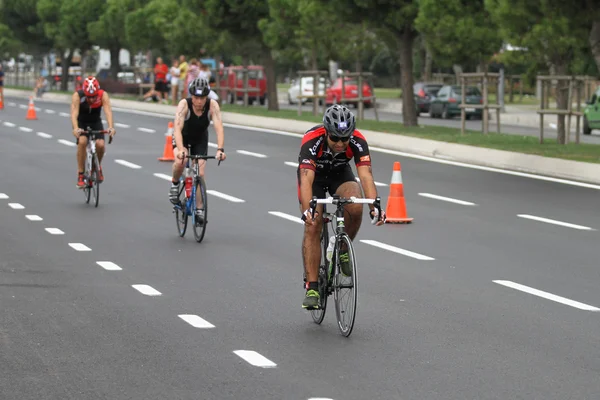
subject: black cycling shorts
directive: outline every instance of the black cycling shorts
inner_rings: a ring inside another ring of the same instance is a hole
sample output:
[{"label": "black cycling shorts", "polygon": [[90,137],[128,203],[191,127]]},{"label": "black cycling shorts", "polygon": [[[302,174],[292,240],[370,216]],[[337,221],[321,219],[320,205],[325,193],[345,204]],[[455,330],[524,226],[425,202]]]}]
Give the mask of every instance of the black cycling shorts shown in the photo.
[{"label": "black cycling shorts", "polygon": [[[87,130],[88,126],[91,130],[104,130],[104,128],[101,120],[93,122],[86,122],[78,121],[78,126],[80,129]],[[97,140],[104,140],[104,134],[97,134],[96,137]],[[83,133],[79,136],[83,136],[88,137],[88,133]],[[78,144],[78,137],[76,140],[76,144]]]},{"label": "black cycling shorts", "polygon": [[[326,175],[316,173],[312,188],[313,196],[320,198],[325,198],[327,193],[331,195],[335,194],[338,188],[344,183],[350,181],[357,181],[350,165],[346,165],[346,167],[339,171],[335,172],[331,172]],[[297,173],[298,200],[301,202],[300,195],[300,168],[298,168]]]},{"label": "black cycling shorts", "polygon": [[[191,155],[200,155],[204,156],[208,154],[208,130],[201,135],[197,138],[195,138],[194,143],[191,143]],[[183,146],[187,149],[190,144],[186,141],[186,137],[184,135],[183,140]],[[172,142],[173,149],[177,148],[176,147],[175,139],[173,135]]]}]

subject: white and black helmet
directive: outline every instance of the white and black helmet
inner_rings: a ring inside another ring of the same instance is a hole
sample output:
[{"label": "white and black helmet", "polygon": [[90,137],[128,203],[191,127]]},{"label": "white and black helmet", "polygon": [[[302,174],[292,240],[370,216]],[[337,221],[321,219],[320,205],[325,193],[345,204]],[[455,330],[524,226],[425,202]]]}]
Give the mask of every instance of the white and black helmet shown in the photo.
[{"label": "white and black helmet", "polygon": [[356,124],[355,116],[346,106],[335,104],[327,109],[324,114],[323,121],[324,126],[327,132],[331,135],[343,138],[350,137],[354,132]]},{"label": "white and black helmet", "polygon": [[191,81],[188,87],[188,90],[191,96],[208,96],[211,90],[209,83],[207,79],[202,77],[198,77]]}]

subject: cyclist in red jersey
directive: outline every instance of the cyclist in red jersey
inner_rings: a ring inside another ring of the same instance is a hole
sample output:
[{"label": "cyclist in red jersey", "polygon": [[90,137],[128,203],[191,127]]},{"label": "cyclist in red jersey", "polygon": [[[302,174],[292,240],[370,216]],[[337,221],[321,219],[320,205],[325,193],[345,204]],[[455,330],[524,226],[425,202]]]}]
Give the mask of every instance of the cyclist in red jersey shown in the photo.
[{"label": "cyclist in red jersey", "polygon": [[[297,170],[298,188],[298,197],[305,226],[302,248],[303,261],[306,274],[306,294],[302,306],[305,310],[318,308],[319,303],[318,280],[318,270],[321,256],[320,241],[323,205],[318,205],[313,219],[309,208],[312,197],[324,198],[327,192],[331,195],[336,194],[342,197],[364,197],[374,199],[378,196],[371,168],[371,159],[367,142],[362,133],[355,129],[356,123],[354,115],[347,107],[335,104],[325,111],[322,124],[311,129],[304,134],[298,160],[299,165]],[[349,204],[344,207],[346,230],[352,241],[357,234],[362,221],[362,204]],[[380,216],[374,205],[369,205],[372,223],[380,227],[385,221],[385,212]],[[348,252],[341,252],[340,256],[342,273],[348,276],[353,272],[349,269]],[[353,158],[360,181],[359,185],[349,163]]]},{"label": "cyclist in red jersey", "polygon": [[[73,93],[71,108],[71,119],[74,135],[78,146],[77,151],[78,176],[77,187],[82,189],[85,185],[83,177],[86,154],[86,149],[88,141],[88,134],[83,131],[89,127],[92,130],[104,130],[101,115],[102,108],[104,107],[107,121],[109,126],[109,134],[112,138],[116,133],[113,124],[113,117],[112,110],[108,93],[101,89],[98,80],[93,76],[89,76],[82,82],[82,89]],[[96,148],[98,159],[101,163],[104,153],[105,148],[104,135],[99,135],[96,141]],[[98,173],[98,179],[100,183],[104,180],[101,167]]]}]

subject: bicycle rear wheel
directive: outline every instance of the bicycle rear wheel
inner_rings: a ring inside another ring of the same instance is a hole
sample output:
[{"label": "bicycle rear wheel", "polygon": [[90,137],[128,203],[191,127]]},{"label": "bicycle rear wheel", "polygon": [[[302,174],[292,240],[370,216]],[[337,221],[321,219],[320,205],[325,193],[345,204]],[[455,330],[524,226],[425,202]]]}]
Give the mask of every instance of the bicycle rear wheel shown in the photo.
[{"label": "bicycle rear wheel", "polygon": [[321,324],[325,317],[328,293],[328,287],[327,268],[328,270],[326,255],[329,239],[327,226],[324,222],[322,229],[321,236],[321,262],[319,268],[319,274],[318,278],[320,301],[320,308],[315,310],[311,310],[311,315],[315,323]]},{"label": "bicycle rear wheel", "polygon": [[186,210],[186,201],[184,189],[184,185],[180,183],[178,198],[178,204],[174,205],[173,207],[177,225],[179,237],[184,237],[187,227],[188,216]]},{"label": "bicycle rear wheel", "polygon": [[92,161],[91,185],[91,191],[94,198],[95,203],[95,207],[98,207],[99,201],[99,183],[98,178],[99,162],[96,154],[94,154]]},{"label": "bicycle rear wheel", "polygon": [[[336,246],[335,255],[336,264],[334,271],[333,289],[337,320],[339,329],[342,334],[347,337],[352,333],[355,320],[357,300],[357,271],[355,257],[352,242],[349,236],[345,233],[338,236],[338,242]],[[341,270],[340,259],[340,254],[347,252],[350,265],[351,276],[344,275]]]},{"label": "bicycle rear wheel", "polygon": [[[199,243],[203,240],[205,234],[207,223],[207,200],[206,185],[202,176],[198,176],[195,184],[196,186],[196,196],[201,196],[203,206],[199,208],[194,203],[194,213],[192,217],[193,224],[193,228],[195,240]],[[203,219],[202,221],[197,221],[196,216],[196,211],[202,211]]]}]

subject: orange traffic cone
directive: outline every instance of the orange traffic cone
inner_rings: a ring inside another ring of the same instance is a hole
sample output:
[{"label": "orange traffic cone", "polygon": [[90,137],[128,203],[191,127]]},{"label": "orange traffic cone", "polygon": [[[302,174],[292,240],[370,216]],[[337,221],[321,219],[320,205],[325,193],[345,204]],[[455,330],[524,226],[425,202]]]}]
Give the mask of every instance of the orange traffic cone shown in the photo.
[{"label": "orange traffic cone", "polygon": [[30,95],[29,105],[26,117],[27,120],[37,120],[37,118],[34,104],[32,95],[31,97]]},{"label": "orange traffic cone", "polygon": [[163,156],[157,159],[160,161],[174,161],[173,144],[173,126],[174,126],[171,120],[168,124],[168,130],[165,136],[165,143],[164,147]]},{"label": "orange traffic cone", "polygon": [[387,203],[386,212],[386,223],[411,223],[414,219],[407,216],[406,206],[404,196],[400,162],[394,162],[393,172],[391,181],[390,192]]}]

